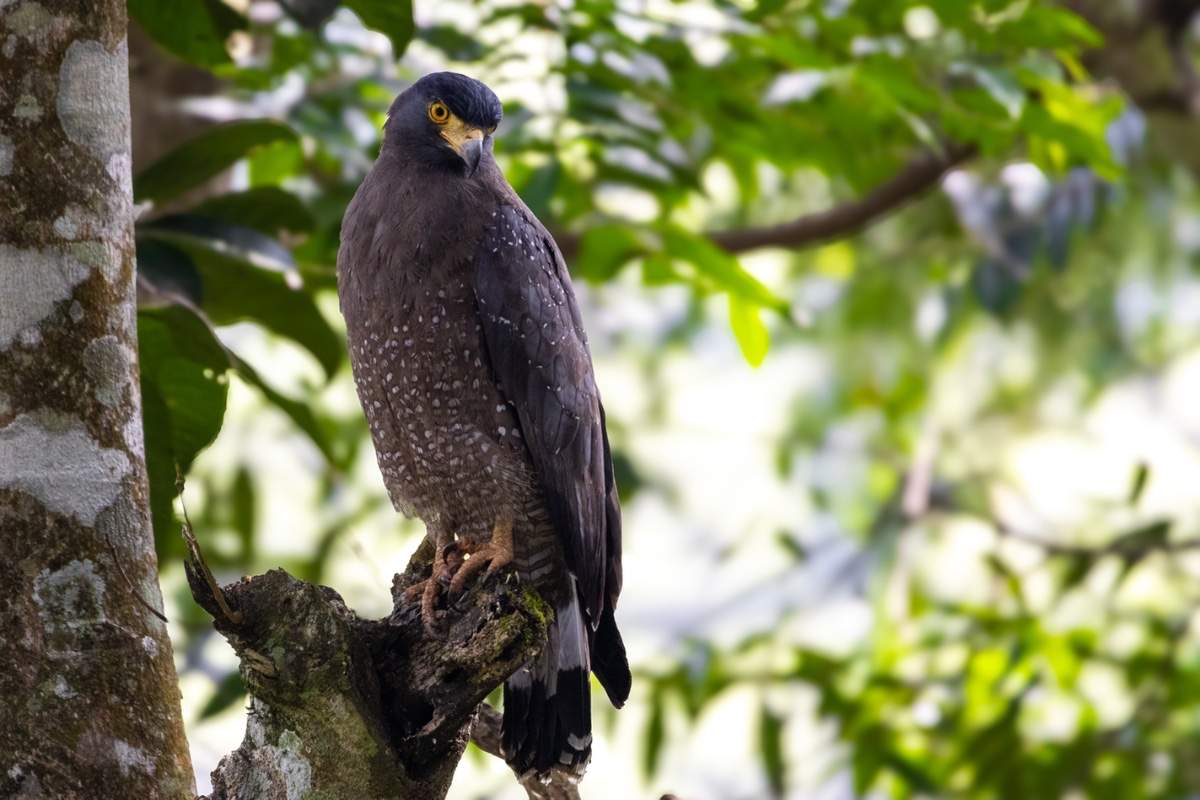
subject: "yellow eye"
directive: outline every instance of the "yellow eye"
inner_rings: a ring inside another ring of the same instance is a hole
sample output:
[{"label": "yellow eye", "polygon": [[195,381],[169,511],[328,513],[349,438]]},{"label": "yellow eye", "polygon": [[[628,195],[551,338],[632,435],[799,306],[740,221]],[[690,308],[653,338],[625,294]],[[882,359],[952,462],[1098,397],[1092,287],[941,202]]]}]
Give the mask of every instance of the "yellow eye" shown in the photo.
[{"label": "yellow eye", "polygon": [[450,112],[447,106],[440,101],[435,101],[428,107],[428,115],[431,120],[438,124],[444,124],[450,119]]}]

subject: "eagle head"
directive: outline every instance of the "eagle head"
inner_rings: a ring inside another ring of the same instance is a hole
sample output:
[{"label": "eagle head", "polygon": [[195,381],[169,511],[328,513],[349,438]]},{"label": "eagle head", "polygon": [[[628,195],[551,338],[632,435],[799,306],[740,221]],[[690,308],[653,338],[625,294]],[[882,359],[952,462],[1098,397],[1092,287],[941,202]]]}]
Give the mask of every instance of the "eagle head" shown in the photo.
[{"label": "eagle head", "polygon": [[396,98],[388,112],[383,148],[400,153],[407,159],[456,172],[466,177],[473,175],[484,156],[491,153],[492,135],[501,119],[502,107],[495,93],[482,82],[458,73],[439,72],[424,76]]}]

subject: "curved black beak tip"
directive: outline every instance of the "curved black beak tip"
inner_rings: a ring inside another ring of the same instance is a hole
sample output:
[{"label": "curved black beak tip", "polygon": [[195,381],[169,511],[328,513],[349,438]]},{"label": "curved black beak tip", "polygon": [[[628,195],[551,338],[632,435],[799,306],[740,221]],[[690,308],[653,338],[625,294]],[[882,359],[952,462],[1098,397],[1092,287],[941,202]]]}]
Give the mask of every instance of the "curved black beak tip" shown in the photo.
[{"label": "curved black beak tip", "polygon": [[466,176],[471,177],[477,170],[484,152],[485,142],[484,138],[470,138],[465,141],[462,148],[461,155],[466,168]]}]

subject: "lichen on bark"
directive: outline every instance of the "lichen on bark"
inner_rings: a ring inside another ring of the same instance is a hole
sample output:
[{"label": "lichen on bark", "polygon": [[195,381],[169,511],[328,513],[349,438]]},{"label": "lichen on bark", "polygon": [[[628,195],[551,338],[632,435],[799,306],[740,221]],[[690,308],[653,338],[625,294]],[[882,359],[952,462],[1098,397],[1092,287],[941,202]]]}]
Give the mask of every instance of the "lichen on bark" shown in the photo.
[{"label": "lichen on bark", "polygon": [[397,800],[438,800],[445,796],[467,741],[476,711],[489,693],[544,644],[548,609],[538,597],[499,574],[473,587],[446,612],[443,631],[432,638],[423,627],[417,603],[404,599],[403,591],[429,569],[418,557],[394,584],[395,611],[384,620],[364,620],[351,613],[333,590],[299,581],[279,569],[220,589],[210,582],[197,554],[187,565],[194,597],[213,615],[216,628],[230,640],[241,660],[241,674],[252,699],[243,743],[214,770],[212,800],[345,800],[363,798]]},{"label": "lichen on bark", "polygon": [[0,4],[0,331],[0,658],[0,798],[193,798],[194,789],[169,638],[153,607],[162,608],[148,510],[137,371],[125,8],[121,0],[11,0]]}]

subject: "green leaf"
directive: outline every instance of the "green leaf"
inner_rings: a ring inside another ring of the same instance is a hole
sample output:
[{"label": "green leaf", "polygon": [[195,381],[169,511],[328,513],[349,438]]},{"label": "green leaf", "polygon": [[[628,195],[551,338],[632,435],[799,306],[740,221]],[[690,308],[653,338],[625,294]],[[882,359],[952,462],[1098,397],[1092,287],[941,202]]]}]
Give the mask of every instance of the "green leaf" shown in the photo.
[{"label": "green leaf", "polygon": [[209,199],[190,210],[190,214],[224,221],[255,229],[270,236],[275,236],[281,231],[300,233],[312,231],[316,224],[313,215],[297,196],[275,186],[260,186],[244,191],[224,194]]},{"label": "green leaf", "polygon": [[180,527],[175,515],[173,501],[177,494],[175,476],[175,458],[171,446],[170,414],[156,384],[148,379],[143,368],[141,375],[143,439],[147,473],[152,527],[154,534],[156,551],[160,561],[166,561],[169,554],[180,553]]},{"label": "green leaf", "polygon": [[334,14],[340,4],[340,0],[279,0],[279,5],[302,26],[310,30],[315,30]]},{"label": "green leaf", "polygon": [[145,323],[147,333],[164,334],[160,338],[146,343],[139,355],[142,366],[153,364],[168,358],[179,358],[196,362],[201,368],[219,374],[229,368],[228,353],[204,319],[192,309],[180,304],[174,304],[163,307],[139,309],[139,326]]},{"label": "green leaf", "polygon": [[411,0],[346,0],[345,5],[357,14],[366,27],[384,33],[391,40],[394,58],[398,59],[403,55],[415,32]]},{"label": "green leaf", "polygon": [[1038,648],[1042,657],[1049,668],[1059,686],[1068,689],[1073,689],[1077,683],[1083,664],[1079,656],[1064,637],[1049,635],[1039,637]]},{"label": "green leaf", "polygon": [[301,172],[305,161],[303,152],[297,140],[281,140],[259,148],[248,157],[250,186],[254,187],[273,186]]},{"label": "green leaf", "polygon": [[995,553],[990,553],[985,558],[985,562],[1007,588],[1009,592],[1017,602],[1020,608],[1025,609],[1024,595],[1020,576],[1016,574],[1005,560]]},{"label": "green leaf", "polygon": [[258,267],[279,272],[295,272],[295,263],[290,251],[275,239],[255,229],[217,219],[189,214],[177,214],[157,219],[139,226],[138,231],[142,238],[158,238],[178,244],[190,243],[217,251]]},{"label": "green leaf", "polygon": [[[176,496],[176,468],[186,474],[196,454],[215,439],[223,422],[228,369],[232,368],[306,433],[330,464],[337,464],[332,442],[308,405],[283,395],[264,381],[252,367],[223,345],[202,312],[181,302],[138,310],[139,340],[147,466],[149,475],[152,516],[160,552],[170,552],[177,539],[178,529],[172,502]],[[246,499],[244,486],[240,495],[235,486],[234,526],[242,537],[245,558],[253,555],[253,498]]]},{"label": "green leaf", "polygon": [[1104,37],[1098,30],[1077,14],[1067,9],[1057,8],[1047,4],[1037,3],[1030,5],[1023,16],[1015,21],[1013,25],[1030,44],[1042,44],[1062,46],[1071,43],[1082,45],[1089,49],[1098,47],[1104,43]]},{"label": "green leaf", "polygon": [[657,770],[664,740],[664,694],[660,686],[656,686],[651,694],[651,705],[650,712],[643,737],[643,747],[641,767],[643,776],[648,779],[654,776]]},{"label": "green leaf", "polygon": [[474,61],[483,58],[487,52],[487,48],[477,39],[462,32],[455,27],[445,24],[439,24],[421,27],[417,32],[417,37],[434,47],[440,50],[449,58],[456,61]]},{"label": "green leaf", "polygon": [[1105,180],[1120,181],[1124,171],[1114,158],[1106,136],[1109,126],[1122,110],[1122,102],[1118,97],[1095,101],[1084,92],[1041,78],[1026,71],[1019,76],[1031,90],[1039,95],[1040,104],[1027,104],[1021,120],[1029,142],[1030,154],[1035,163],[1052,172],[1061,172],[1070,166],[1081,163],[1087,165]]},{"label": "green leaf", "polygon": [[679,272],[669,257],[661,253],[652,253],[644,258],[642,263],[643,281],[646,286],[664,286],[687,281],[686,277]]},{"label": "green leaf", "polygon": [[887,749],[882,756],[884,763],[892,770],[910,787],[922,796],[927,796],[936,791],[939,785],[921,766],[894,749]]},{"label": "green leaf", "polygon": [[662,229],[663,251],[673,259],[685,261],[694,265],[702,276],[712,281],[720,289],[754,304],[786,313],[788,305],[742,267],[736,257],[720,248],[705,238],[673,226]]},{"label": "green leaf", "polygon": [[996,104],[1003,108],[1009,117],[1015,120],[1020,118],[1025,106],[1026,98],[1025,90],[1013,74],[1005,69],[972,63],[954,65],[951,69],[951,74],[958,72],[968,75],[987,93]]},{"label": "green leaf", "polygon": [[167,243],[138,237],[136,241],[136,257],[140,296],[139,306],[159,306],[173,303],[182,298],[194,304],[201,304],[203,295],[203,282],[195,265],[187,254]]},{"label": "green leaf", "polygon": [[245,20],[233,9],[218,0],[127,0],[128,12],[155,41],[170,53],[198,66],[209,67],[230,63],[231,59],[225,47],[224,41],[233,30],[245,27]]},{"label": "green leaf", "polygon": [[[151,228],[142,230],[143,236],[138,242],[139,272],[139,305],[142,310],[158,309],[168,315],[182,342],[188,347],[189,356],[220,372],[233,368],[243,380],[260,391],[267,401],[285,413],[313,442],[330,464],[339,464],[330,437],[308,405],[284,395],[269,384],[244,360],[224,346],[213,329],[211,321],[204,314],[200,302],[204,295],[204,280],[189,253],[174,245],[148,238],[161,231]],[[313,341],[318,342],[327,359],[333,357],[334,339],[340,351],[340,340],[329,330],[327,339],[318,335]],[[182,273],[189,283],[185,292],[177,288],[178,274]]]},{"label": "green leaf", "polygon": [[761,317],[761,308],[733,294],[729,294],[730,318],[733,332],[744,357],[750,365],[757,368],[762,365],[769,348],[769,332]]},{"label": "green leaf", "polygon": [[878,775],[884,766],[882,754],[875,748],[873,742],[864,743],[856,742],[857,746],[853,748],[852,763],[852,771],[855,794],[859,796],[867,795],[875,782]]},{"label": "green leaf", "polygon": [[1089,555],[1072,555],[1067,557],[1061,580],[1063,592],[1076,588],[1086,579],[1096,562],[1096,557]]},{"label": "green leaf", "polygon": [[187,359],[170,357],[157,364],[153,380],[171,416],[171,445],[176,461],[185,472],[189,468],[196,455],[215,440],[222,424],[228,385],[223,375]]},{"label": "green leaf", "polygon": [[139,362],[143,402],[143,426],[153,524],[159,547],[169,552],[176,544],[178,529],[173,507],[176,490],[176,469],[186,472],[197,454],[215,439],[222,425],[226,405],[227,385],[222,351],[207,339],[192,313],[178,305],[167,308],[142,310],[138,316]]},{"label": "green leaf", "polygon": [[1168,541],[1170,533],[1174,525],[1174,519],[1158,519],[1125,532],[1116,537],[1109,546],[1109,549],[1118,554],[1131,566],[1139,561],[1152,551],[1164,548]]},{"label": "green leaf", "polygon": [[1134,506],[1138,504],[1146,486],[1150,475],[1150,466],[1144,461],[1138,463],[1135,470],[1131,484],[1128,500],[1129,505]]},{"label": "green leaf", "polygon": [[241,561],[246,568],[250,568],[253,564],[256,552],[256,536],[257,500],[254,479],[244,465],[239,467],[235,475],[230,504],[231,526],[238,535],[241,546]]},{"label": "green leaf", "polygon": [[238,670],[233,670],[218,683],[209,699],[201,709],[198,715],[198,720],[204,720],[215,716],[243,699],[246,694],[246,689]]},{"label": "green leaf", "polygon": [[344,356],[343,340],[330,326],[318,309],[312,297],[288,284],[288,276],[280,272],[261,268],[229,252],[222,252],[192,236],[182,236],[159,228],[145,228],[143,235],[165,240],[188,255],[196,266],[204,285],[203,310],[215,325],[223,325],[246,321],[255,322],[307,349],[319,362],[330,378],[336,371]]},{"label": "green leaf", "polygon": [[518,188],[518,192],[522,199],[534,214],[542,219],[546,219],[550,214],[550,203],[561,174],[561,167],[556,158],[530,172],[524,183]]},{"label": "green leaf", "polygon": [[782,797],[785,791],[786,773],[786,763],[784,758],[782,738],[784,718],[773,713],[764,702],[760,708],[759,721],[759,748],[763,766],[773,797]]},{"label": "green leaf", "polygon": [[581,277],[594,282],[605,282],[613,278],[626,263],[647,251],[637,230],[631,226],[618,224],[605,224],[589,228],[582,236],[577,256],[573,260],[574,272]]},{"label": "green leaf", "polygon": [[984,308],[996,315],[1002,316],[1010,312],[1020,300],[1022,285],[1020,278],[1015,273],[1015,267],[992,260],[986,260],[977,265],[971,274],[970,281],[975,297]]},{"label": "green leaf", "polygon": [[211,252],[203,252],[196,249],[192,253],[205,283],[206,299],[204,308],[216,324],[221,325],[245,321],[255,322],[307,349],[323,367],[327,376],[332,377],[344,357],[344,343],[322,315],[310,296],[287,285],[283,275],[252,267],[240,261]]},{"label": "green leaf", "polygon": [[809,557],[809,553],[803,542],[794,536],[790,531],[781,529],[776,531],[774,539],[777,544],[789,555],[792,560],[798,563],[806,561]]},{"label": "green leaf", "polygon": [[288,126],[270,120],[249,120],[226,123],[209,129],[164,156],[139,174],[134,181],[135,198],[139,201],[151,200],[160,202],[171,199],[207,181],[259,147],[271,143],[296,140],[296,135]]}]

